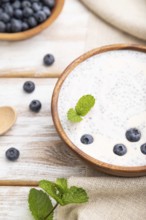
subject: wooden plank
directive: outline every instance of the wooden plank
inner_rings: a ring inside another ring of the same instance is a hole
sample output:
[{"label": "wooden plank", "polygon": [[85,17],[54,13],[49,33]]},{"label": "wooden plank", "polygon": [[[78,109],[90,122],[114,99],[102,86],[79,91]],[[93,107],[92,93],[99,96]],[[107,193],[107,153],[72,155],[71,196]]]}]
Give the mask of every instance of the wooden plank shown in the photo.
[{"label": "wooden plank", "polygon": [[[26,94],[22,89],[23,84],[27,79],[18,79],[0,79],[0,106],[11,105],[16,108],[18,115],[16,123],[10,131],[3,136],[0,137],[0,185],[20,185],[36,185],[38,180],[46,178],[53,179],[58,177],[79,176],[83,176],[98,175],[98,172],[94,171],[94,169],[89,166],[67,147],[60,139],[54,127],[51,115],[50,106],[51,108],[51,98],[53,89],[57,79],[32,79],[36,85],[35,91],[31,94]],[[5,151],[11,147],[16,147],[20,152],[20,158],[15,162],[8,161],[5,157]],[[38,113],[33,113],[29,111],[28,106],[32,99],[39,99],[42,103],[42,110]]]},{"label": "wooden plank", "polygon": [[[120,31],[106,23],[99,18],[95,16],[82,5],[79,0],[66,0],[65,3],[64,9],[59,17],[52,26],[35,37],[24,41],[16,42],[0,42],[0,52],[1,56],[0,61],[0,77],[58,77],[67,66],[76,58],[85,52],[91,49],[104,45],[116,43],[140,43],[145,44],[145,42],[139,40],[131,36]],[[49,67],[43,67],[43,57],[48,53],[54,54],[56,61],[53,66]]]},{"label": "wooden plank", "polygon": [[[87,22],[88,18],[88,14],[86,8],[77,0],[66,0],[64,8],[58,19],[47,29],[38,35],[30,39],[24,41],[16,42],[0,42],[0,51],[1,55],[0,64],[0,74],[3,78],[5,76],[18,77],[22,76],[23,77],[53,77],[60,74],[70,62],[78,56],[83,53],[86,35]],[[50,67],[43,67],[43,57],[48,53],[54,54],[56,61],[54,65]]]},{"label": "wooden plank", "polygon": [[28,187],[0,187],[0,220],[14,220],[12,219],[19,220],[33,220],[33,218],[29,210],[27,201],[28,195],[30,188]]}]

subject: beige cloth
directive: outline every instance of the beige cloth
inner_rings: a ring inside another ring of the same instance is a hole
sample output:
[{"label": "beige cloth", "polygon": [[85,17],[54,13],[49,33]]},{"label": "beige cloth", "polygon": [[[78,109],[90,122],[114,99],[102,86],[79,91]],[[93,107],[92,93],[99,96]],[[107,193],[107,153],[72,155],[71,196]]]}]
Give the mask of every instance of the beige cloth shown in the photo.
[{"label": "beige cloth", "polygon": [[120,29],[125,32],[130,34],[141,39],[146,40],[146,0],[79,0],[81,1],[91,10],[97,15],[103,19],[107,22]]},{"label": "beige cloth", "polygon": [[86,178],[77,178],[73,177],[69,179],[69,185],[77,185],[85,188],[87,191],[90,198],[88,203],[81,205],[67,205],[69,206],[59,208],[57,220],[145,220],[146,218],[146,177],[134,178],[128,178],[108,177]]}]

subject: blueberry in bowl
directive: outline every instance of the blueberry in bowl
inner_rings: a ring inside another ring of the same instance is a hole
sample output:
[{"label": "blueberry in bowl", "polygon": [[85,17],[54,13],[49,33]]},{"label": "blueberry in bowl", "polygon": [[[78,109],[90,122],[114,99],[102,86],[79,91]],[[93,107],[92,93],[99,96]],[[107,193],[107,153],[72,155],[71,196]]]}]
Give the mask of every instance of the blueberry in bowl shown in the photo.
[{"label": "blueberry in bowl", "polygon": [[62,9],[64,4],[64,0],[1,0],[0,3],[0,40],[7,40],[14,41],[26,39],[31,37],[37,34],[46,28],[57,18],[60,13]]}]

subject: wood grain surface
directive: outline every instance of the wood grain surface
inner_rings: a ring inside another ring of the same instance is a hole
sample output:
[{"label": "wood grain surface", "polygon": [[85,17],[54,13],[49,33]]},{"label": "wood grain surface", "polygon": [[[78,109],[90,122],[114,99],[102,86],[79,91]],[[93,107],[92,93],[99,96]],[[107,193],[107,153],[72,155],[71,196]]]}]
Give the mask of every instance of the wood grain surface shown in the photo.
[{"label": "wood grain surface", "polygon": [[[105,45],[116,43],[140,43],[144,44],[146,43],[139,40],[116,29],[103,21],[99,18],[94,15],[89,11],[81,4],[79,0],[66,0],[63,11],[54,23],[49,27],[38,35],[30,39],[23,41],[14,42],[0,41],[0,52],[1,56],[0,61],[0,76],[3,77],[58,77],[67,66],[76,58],[85,52],[89,50],[100,46]],[[48,52],[54,54],[56,61],[54,65],[50,67],[44,67],[42,62],[43,58]]]},{"label": "wood grain surface", "polygon": [[[28,79],[21,79],[0,79],[0,105],[11,105],[15,108],[18,115],[16,123],[6,135],[0,137],[0,185],[36,185],[38,180],[43,179],[53,179],[58,177],[81,176],[96,176],[101,174],[99,173],[89,166],[68,148],[60,139],[54,127],[51,115],[51,99],[53,90],[57,79],[32,79],[36,85],[35,91],[31,94],[26,94],[22,89],[23,83]],[[15,162],[8,161],[5,157],[5,151],[11,147],[16,147],[20,152],[20,158]],[[42,103],[42,110],[38,113],[33,113],[28,109],[29,103],[34,99],[39,99]]]},{"label": "wood grain surface", "polygon": [[28,208],[28,205],[27,200],[30,187],[0,187],[0,220],[34,220]]}]

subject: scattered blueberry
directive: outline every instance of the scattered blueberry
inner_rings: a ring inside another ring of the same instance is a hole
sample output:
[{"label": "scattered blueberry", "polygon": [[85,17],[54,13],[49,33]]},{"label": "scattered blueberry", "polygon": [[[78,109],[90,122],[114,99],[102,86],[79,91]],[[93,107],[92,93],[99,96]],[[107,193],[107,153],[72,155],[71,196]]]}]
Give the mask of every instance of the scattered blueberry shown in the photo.
[{"label": "scattered blueberry", "polygon": [[92,136],[88,134],[86,134],[82,136],[81,139],[80,139],[82,143],[87,145],[93,143],[94,140]]},{"label": "scattered blueberry", "polygon": [[31,111],[35,112],[39,112],[41,108],[41,106],[42,106],[40,101],[38,100],[34,100],[30,103],[29,107]]},{"label": "scattered blueberry", "polygon": [[34,91],[35,87],[35,86],[34,82],[30,81],[26,81],[23,86],[24,91],[28,93],[32,93]]},{"label": "scattered blueberry", "polygon": [[121,144],[116,144],[113,149],[113,151],[116,155],[121,156],[125,155],[127,152],[127,147],[126,149],[125,145]]},{"label": "scattered blueberry", "polygon": [[52,54],[49,54],[45,55],[45,56],[43,60],[44,64],[44,65],[49,66],[53,64],[55,60],[54,56]]},{"label": "scattered blueberry", "polygon": [[15,148],[9,148],[6,152],[6,158],[9,160],[13,161],[17,160],[20,154],[18,150]]},{"label": "scattered blueberry", "polygon": [[135,128],[132,128],[126,131],[126,138],[131,142],[136,142],[140,140],[141,136],[141,134],[139,130]]},{"label": "scattered blueberry", "polygon": [[146,143],[145,143],[141,145],[141,152],[146,155]]}]

